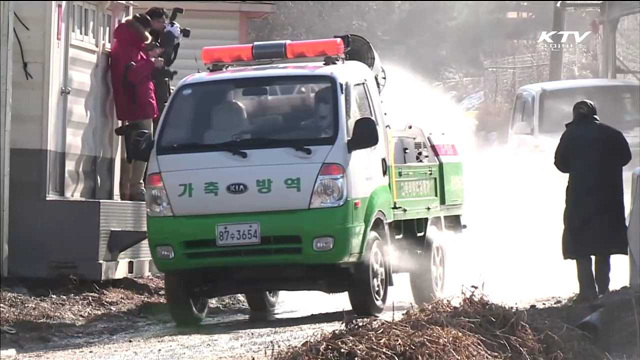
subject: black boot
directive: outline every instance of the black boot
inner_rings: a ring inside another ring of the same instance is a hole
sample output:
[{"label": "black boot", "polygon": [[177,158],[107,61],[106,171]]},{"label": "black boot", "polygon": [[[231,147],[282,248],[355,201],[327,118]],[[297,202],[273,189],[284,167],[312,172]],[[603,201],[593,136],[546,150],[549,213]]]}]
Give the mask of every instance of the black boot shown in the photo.
[{"label": "black boot", "polygon": [[595,261],[595,280],[597,287],[598,295],[602,296],[609,292],[610,276],[610,258],[609,254],[604,256],[596,256]]},{"label": "black boot", "polygon": [[581,303],[590,302],[598,298],[592,267],[592,261],[591,257],[586,257],[584,258],[576,259],[578,280],[579,282],[580,292],[574,301],[576,303]]}]

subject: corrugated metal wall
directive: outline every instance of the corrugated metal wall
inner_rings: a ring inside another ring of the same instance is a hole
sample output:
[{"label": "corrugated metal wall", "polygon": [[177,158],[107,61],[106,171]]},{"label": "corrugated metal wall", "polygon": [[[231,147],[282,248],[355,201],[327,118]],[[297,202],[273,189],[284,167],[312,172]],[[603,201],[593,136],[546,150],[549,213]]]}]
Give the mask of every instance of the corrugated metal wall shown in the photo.
[{"label": "corrugated metal wall", "polygon": [[[140,217],[139,213],[146,214],[146,206],[144,202],[137,202],[129,204],[125,206],[120,202],[101,202],[100,207],[100,223],[99,250],[98,259],[101,261],[109,261],[113,260],[110,255],[107,248],[110,234],[112,229],[125,229],[131,231],[139,231],[146,232],[147,221],[146,217]],[[151,259],[150,249],[147,241],[144,241],[118,255],[118,260],[135,259]]]},{"label": "corrugated metal wall", "polygon": [[[206,70],[200,59],[202,46],[229,45],[238,44],[240,39],[240,12],[226,12],[199,10],[195,10],[189,9],[189,2],[182,2],[178,5],[185,9],[185,14],[179,15],[177,22],[183,27],[191,28],[191,34],[190,38],[183,38],[180,47],[178,57],[171,68],[179,72],[172,83],[174,86],[185,77],[193,73]],[[136,8],[135,13],[145,12],[148,8]]]},{"label": "corrugated metal wall", "polygon": [[[146,215],[143,203],[108,201],[81,201],[85,199],[112,199],[115,193],[113,184],[118,172],[116,144],[120,142],[113,132],[116,125],[108,65],[110,31],[119,13],[131,13],[125,2],[48,1],[44,2],[13,2],[17,14],[30,29],[25,28],[16,21],[14,25],[20,38],[31,79],[26,79],[16,40],[13,57],[13,92],[11,148],[11,198],[9,274],[30,277],[45,277],[68,271],[96,280],[127,276],[127,263],[98,259],[104,235],[113,229],[144,233]],[[120,256],[135,262],[148,264],[150,257],[147,243],[140,243]]]},{"label": "corrugated metal wall", "polygon": [[238,44],[240,31],[240,13],[227,13],[207,11],[185,11],[184,15],[178,19],[181,26],[191,28],[191,38],[183,38],[180,47],[178,57],[172,68],[178,72],[177,76],[174,78],[173,85],[175,85],[182,79],[190,74],[200,71],[207,71],[200,59],[202,47],[206,46],[227,45]]}]

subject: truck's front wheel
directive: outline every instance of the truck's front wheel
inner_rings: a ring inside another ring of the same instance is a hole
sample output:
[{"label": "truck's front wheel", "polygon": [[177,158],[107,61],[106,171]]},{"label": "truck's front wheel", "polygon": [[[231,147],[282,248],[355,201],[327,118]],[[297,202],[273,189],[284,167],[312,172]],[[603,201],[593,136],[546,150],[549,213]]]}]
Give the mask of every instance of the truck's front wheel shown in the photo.
[{"label": "truck's front wheel", "polygon": [[387,260],[382,245],[381,237],[378,233],[371,231],[368,238],[364,256],[364,261],[356,266],[351,286],[348,292],[353,311],[360,316],[366,316],[379,315],[384,309],[388,293],[388,285]]},{"label": "truck's front wheel", "polygon": [[250,309],[255,312],[267,313],[271,313],[275,311],[277,304],[279,296],[279,291],[268,291],[264,292],[252,293],[245,294],[246,301]]},{"label": "truck's front wheel", "polygon": [[410,282],[414,300],[419,305],[432,302],[442,297],[444,291],[445,277],[445,251],[443,245],[436,241],[428,241],[423,251],[419,252],[414,255],[416,260],[414,268],[410,272]]},{"label": "truck's front wheel", "polygon": [[190,289],[188,285],[188,281],[179,275],[175,274],[165,274],[165,295],[171,316],[177,326],[194,326],[200,324],[205,318],[208,311],[209,299],[205,297],[198,296],[194,296],[190,293]]}]

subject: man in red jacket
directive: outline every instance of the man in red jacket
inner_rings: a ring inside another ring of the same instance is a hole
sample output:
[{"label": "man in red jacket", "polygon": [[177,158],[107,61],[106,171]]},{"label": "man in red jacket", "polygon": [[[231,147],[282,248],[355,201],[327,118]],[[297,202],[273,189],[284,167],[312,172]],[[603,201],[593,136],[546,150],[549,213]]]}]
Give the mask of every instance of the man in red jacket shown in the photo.
[{"label": "man in red jacket", "polygon": [[[119,25],[114,32],[114,39],[111,51],[111,77],[117,118],[124,124],[136,123],[140,129],[152,131],[152,119],[157,116],[157,107],[151,75],[155,67],[162,67],[163,59],[154,59],[145,52],[145,44],[149,42],[151,38],[148,32],[151,27],[151,20],[147,15],[139,14]],[[144,201],[145,192],[143,179],[147,163],[134,160],[130,163],[122,160],[120,186],[121,200]]]}]

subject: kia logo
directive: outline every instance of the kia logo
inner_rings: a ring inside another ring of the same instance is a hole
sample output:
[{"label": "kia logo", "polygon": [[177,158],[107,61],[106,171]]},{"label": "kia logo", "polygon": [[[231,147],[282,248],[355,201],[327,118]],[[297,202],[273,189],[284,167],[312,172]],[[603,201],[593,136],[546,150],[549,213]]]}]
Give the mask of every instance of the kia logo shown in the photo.
[{"label": "kia logo", "polygon": [[228,185],[226,189],[228,193],[236,195],[243,194],[247,192],[249,187],[245,184],[241,183],[234,183],[229,185]]}]

